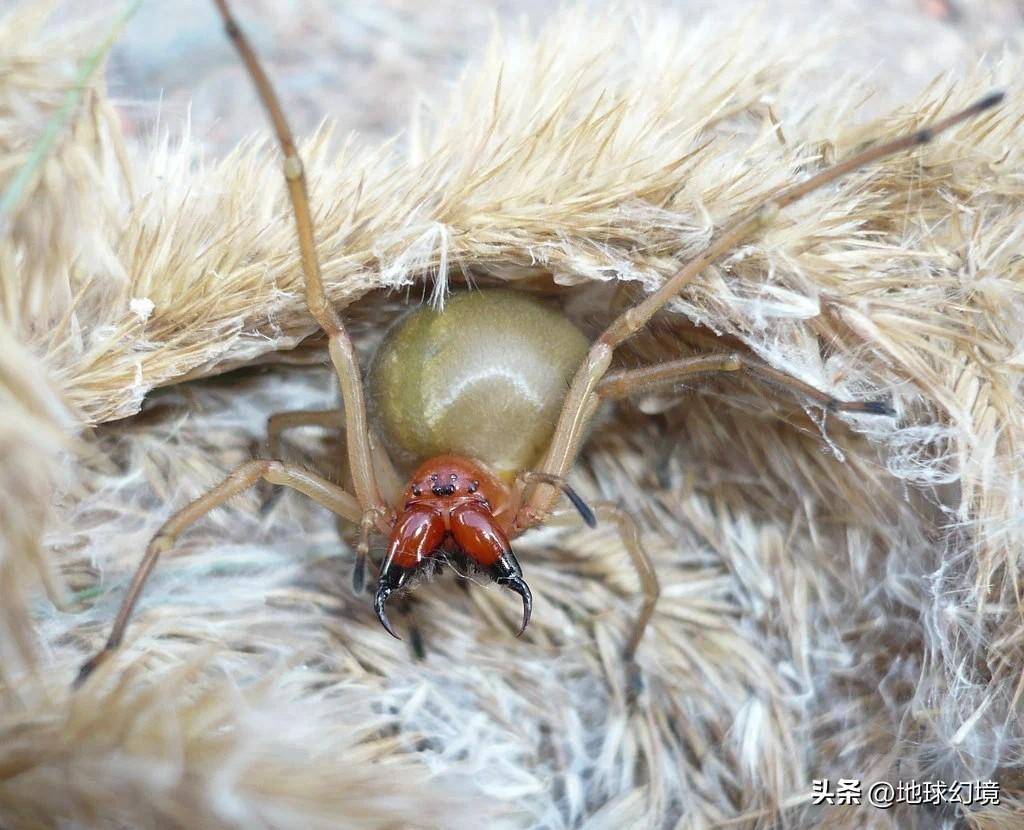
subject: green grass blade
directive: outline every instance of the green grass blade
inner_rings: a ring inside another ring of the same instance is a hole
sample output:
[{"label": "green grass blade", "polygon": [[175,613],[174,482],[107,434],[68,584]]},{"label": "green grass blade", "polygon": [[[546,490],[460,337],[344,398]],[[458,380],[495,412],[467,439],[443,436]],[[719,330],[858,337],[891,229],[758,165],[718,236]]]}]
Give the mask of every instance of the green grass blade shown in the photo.
[{"label": "green grass blade", "polygon": [[141,5],[142,0],[132,0],[119,15],[114,25],[102,43],[82,61],[73,86],[66,94],[61,106],[50,118],[25,163],[18,171],[0,198],[0,232],[5,230],[10,218],[40,167],[52,151],[57,139],[69,121],[90,80],[120,35],[123,29]]}]

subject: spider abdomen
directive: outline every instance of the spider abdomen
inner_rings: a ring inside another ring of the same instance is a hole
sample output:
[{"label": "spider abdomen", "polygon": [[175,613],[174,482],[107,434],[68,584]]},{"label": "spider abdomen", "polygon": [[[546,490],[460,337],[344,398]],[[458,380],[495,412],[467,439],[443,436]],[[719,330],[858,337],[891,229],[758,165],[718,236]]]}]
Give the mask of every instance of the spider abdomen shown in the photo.
[{"label": "spider abdomen", "polygon": [[425,305],[401,317],[386,335],[374,359],[369,376],[370,399],[383,436],[396,461],[410,467],[436,455],[455,454],[482,461],[497,475],[508,482],[517,472],[535,465],[549,442],[568,386],[589,345],[582,333],[560,313],[531,296],[509,290],[491,289],[452,295],[441,313]]}]

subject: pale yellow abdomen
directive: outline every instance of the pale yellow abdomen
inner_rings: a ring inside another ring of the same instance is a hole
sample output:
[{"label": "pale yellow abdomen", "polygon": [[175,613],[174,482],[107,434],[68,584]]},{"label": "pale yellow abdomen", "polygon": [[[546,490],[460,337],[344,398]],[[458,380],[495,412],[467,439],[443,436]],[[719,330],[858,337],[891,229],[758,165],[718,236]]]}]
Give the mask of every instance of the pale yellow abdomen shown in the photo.
[{"label": "pale yellow abdomen", "polygon": [[405,468],[436,455],[451,453],[477,459],[508,482],[519,470],[535,468],[550,440],[567,388],[589,345],[582,333],[555,309],[530,296],[508,290],[494,289],[453,294],[441,314],[426,305],[406,314],[390,329],[376,354],[369,375],[369,399],[377,424],[396,463]]}]

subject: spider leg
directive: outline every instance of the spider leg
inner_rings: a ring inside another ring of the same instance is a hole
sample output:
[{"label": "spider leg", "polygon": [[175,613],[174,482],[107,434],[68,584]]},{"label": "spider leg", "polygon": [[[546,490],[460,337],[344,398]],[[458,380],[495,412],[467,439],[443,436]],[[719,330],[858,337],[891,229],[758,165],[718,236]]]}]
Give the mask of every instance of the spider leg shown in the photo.
[{"label": "spider leg", "polygon": [[171,516],[161,527],[150,543],[126,593],[104,648],[81,667],[74,685],[78,686],[119,646],[146,581],[152,572],[161,554],[173,546],[179,535],[211,511],[262,480],[298,490],[339,516],[354,522],[360,521],[364,513],[356,499],[348,493],[325,479],[297,466],[274,460],[253,460],[239,466],[219,484]]},{"label": "spider leg", "polygon": [[[616,318],[596,340],[573,378],[541,469],[546,474],[562,477],[572,465],[600,399],[596,392],[599,384],[611,365],[614,350],[644,327],[652,317],[709,266],[763,228],[771,224],[779,211],[818,189],[855,170],[891,155],[911,149],[930,141],[939,133],[978,115],[1001,102],[1004,95],[998,92],[989,95],[967,108],[921,129],[888,142],[874,144],[799,183],[778,189],[764,198],[761,202],[729,222],[718,232],[704,251],[684,265],[657,290]],[[523,528],[539,524],[550,512],[559,491],[550,483],[538,483],[522,504],[516,525]]]},{"label": "spider leg", "polygon": [[[308,426],[315,426],[338,431],[343,439],[346,435],[346,424],[343,410],[335,408],[319,410],[295,410],[276,413],[270,416],[267,421],[267,444],[270,456],[274,458],[283,458],[281,436],[286,430]],[[401,492],[403,484],[384,448],[371,430],[369,436],[371,457],[374,468],[377,472],[379,486],[382,494],[389,503],[396,500]],[[274,498],[278,498],[283,491],[276,491]],[[272,502],[267,502],[264,509],[272,507]],[[340,470],[339,474],[343,476],[345,471]]]},{"label": "spider leg", "polygon": [[298,410],[279,412],[270,416],[267,421],[267,443],[270,454],[273,458],[281,458],[281,434],[288,430],[305,426],[317,426],[330,429],[344,430],[345,420],[342,411],[338,409],[327,409],[325,410]]},{"label": "spider leg", "polygon": [[601,400],[616,400],[663,386],[672,385],[694,375],[727,372],[747,371],[769,384],[783,388],[798,396],[806,397],[830,411],[894,415],[891,405],[882,400],[842,401],[804,382],[749,356],[738,353],[714,355],[679,359],[637,369],[613,372],[606,375],[597,386],[596,393]]},{"label": "spider leg", "polygon": [[225,31],[243,61],[272,124],[284,157],[283,170],[294,214],[305,284],[306,303],[311,314],[329,338],[329,352],[337,373],[344,405],[349,463],[355,494],[364,510],[376,510],[378,528],[382,533],[389,530],[386,518],[391,515],[378,483],[364,397],[361,373],[351,339],[341,319],[326,296],[315,245],[314,231],[304,171],[291,131],[272,85],[250,44],[232,15],[225,0],[213,0],[224,22]]},{"label": "spider leg", "polygon": [[[275,413],[268,418],[266,428],[267,436],[266,443],[269,456],[276,459],[283,459],[287,456],[283,451],[282,434],[291,429],[309,426],[317,426],[327,429],[340,431],[343,436],[344,420],[341,410],[332,408],[331,410],[292,410]],[[283,495],[285,491],[271,486],[269,494],[261,495],[261,513],[268,514],[273,511]],[[259,445],[254,441],[254,447]]]},{"label": "spider leg", "polygon": [[422,661],[426,659],[426,651],[422,631],[417,620],[416,609],[417,603],[414,596],[407,594],[399,598],[397,605],[397,612],[405,618],[409,637],[409,647],[415,659]]},{"label": "spider leg", "polygon": [[356,550],[355,562],[353,572],[353,589],[356,594],[361,594],[365,587],[365,579],[366,563],[370,547],[369,540],[375,524],[376,518],[375,511],[364,511],[360,524],[360,538]]},{"label": "spider leg", "polygon": [[[643,600],[622,653],[623,659],[627,666],[630,698],[634,698],[640,689],[640,675],[635,663],[636,652],[653,614],[660,595],[660,586],[654,564],[643,545],[638,525],[630,514],[612,502],[602,500],[591,503],[593,511],[600,521],[614,524],[639,579]],[[566,523],[578,518],[576,513],[568,511],[559,511],[551,515],[550,520],[556,523]]]},{"label": "spider leg", "polygon": [[660,586],[654,565],[642,544],[639,528],[632,516],[612,502],[598,501],[592,506],[600,519],[614,524],[639,578],[643,600],[623,652],[624,659],[631,662],[652,616],[660,594]]},{"label": "spider leg", "polygon": [[[322,410],[301,410],[276,413],[268,418],[267,429],[268,437],[267,441],[272,457],[282,458],[280,436],[285,430],[306,426],[316,426],[339,430],[343,438],[345,434],[345,423],[342,411],[338,409]],[[364,592],[366,565],[370,546],[369,540],[379,516],[379,511],[370,508],[364,512],[360,524],[360,539],[357,546],[353,574],[353,590],[358,594]],[[383,447],[375,443],[371,432],[371,451],[378,470],[383,472],[381,483],[385,493],[398,494],[401,490],[401,483]],[[263,502],[262,511],[267,512],[279,499],[285,491],[277,489]],[[342,523],[338,520],[339,533],[343,532]]]},{"label": "spider leg", "polygon": [[[593,528],[597,526],[597,519],[590,507],[568,483],[565,478],[535,471],[526,470],[518,472],[514,484],[517,493],[521,493],[526,484],[533,482],[542,482],[560,488],[571,502],[581,518],[589,527]],[[513,532],[518,532],[518,528],[514,524],[511,528]]]}]

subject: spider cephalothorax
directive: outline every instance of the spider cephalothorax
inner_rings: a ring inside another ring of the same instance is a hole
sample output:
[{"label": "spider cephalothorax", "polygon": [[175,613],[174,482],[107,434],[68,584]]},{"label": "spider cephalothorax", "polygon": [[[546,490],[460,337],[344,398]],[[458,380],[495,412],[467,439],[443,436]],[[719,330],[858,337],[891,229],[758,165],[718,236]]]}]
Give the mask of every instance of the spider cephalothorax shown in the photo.
[{"label": "spider cephalothorax", "polygon": [[455,455],[443,455],[428,460],[414,472],[402,498],[402,507],[390,536],[386,557],[382,566],[375,599],[375,611],[388,632],[397,637],[386,616],[385,605],[391,593],[405,586],[411,577],[436,553],[450,543],[481,571],[521,596],[523,603],[523,621],[519,633],[526,629],[532,610],[532,597],[508,538],[509,531],[511,495],[507,487],[477,462]]}]

